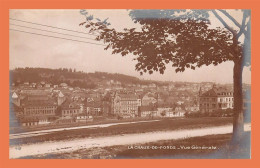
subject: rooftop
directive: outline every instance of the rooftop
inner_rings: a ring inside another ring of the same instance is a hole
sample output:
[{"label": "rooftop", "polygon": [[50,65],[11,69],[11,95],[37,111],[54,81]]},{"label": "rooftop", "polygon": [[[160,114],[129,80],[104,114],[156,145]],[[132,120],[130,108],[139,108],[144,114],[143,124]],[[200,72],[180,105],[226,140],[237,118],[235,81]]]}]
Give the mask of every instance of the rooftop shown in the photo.
[{"label": "rooftop", "polygon": [[233,91],[230,89],[224,87],[220,87],[216,88],[218,87],[213,87],[213,88],[207,91],[200,96],[205,97],[222,97],[229,96],[233,96]]},{"label": "rooftop", "polygon": [[27,97],[21,101],[21,105],[24,107],[38,107],[42,106],[40,107],[47,106],[53,106],[57,105],[56,101],[52,98],[46,98],[43,100],[44,99],[39,100],[29,99],[31,98]]}]

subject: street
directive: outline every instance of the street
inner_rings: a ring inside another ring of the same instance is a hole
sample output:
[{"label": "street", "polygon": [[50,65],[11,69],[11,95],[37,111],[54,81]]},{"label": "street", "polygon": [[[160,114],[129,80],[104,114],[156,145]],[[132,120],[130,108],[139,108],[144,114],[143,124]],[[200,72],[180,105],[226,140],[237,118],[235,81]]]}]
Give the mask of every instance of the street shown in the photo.
[{"label": "street", "polygon": [[[102,147],[120,145],[126,145],[142,143],[153,142],[163,140],[177,139],[194,137],[199,136],[211,135],[216,134],[223,134],[232,133],[232,125],[226,125],[224,126],[220,126],[204,128],[194,129],[177,130],[171,131],[164,131],[152,132],[133,134],[119,135],[107,137],[87,138],[68,140],[63,141],[45,142],[34,144],[26,144],[19,146],[11,146],[9,149],[9,158],[13,159],[23,157],[37,155],[55,153],[60,153],[96,147]],[[245,124],[244,127],[245,131],[251,131],[251,124]]]}]

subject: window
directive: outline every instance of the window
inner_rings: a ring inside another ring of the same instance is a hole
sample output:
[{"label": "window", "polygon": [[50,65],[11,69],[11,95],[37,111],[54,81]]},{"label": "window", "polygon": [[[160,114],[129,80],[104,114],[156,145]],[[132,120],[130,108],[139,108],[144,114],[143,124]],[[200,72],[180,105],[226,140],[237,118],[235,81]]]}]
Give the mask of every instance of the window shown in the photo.
[{"label": "window", "polygon": [[216,104],[212,104],[212,107],[215,108],[216,108]]}]

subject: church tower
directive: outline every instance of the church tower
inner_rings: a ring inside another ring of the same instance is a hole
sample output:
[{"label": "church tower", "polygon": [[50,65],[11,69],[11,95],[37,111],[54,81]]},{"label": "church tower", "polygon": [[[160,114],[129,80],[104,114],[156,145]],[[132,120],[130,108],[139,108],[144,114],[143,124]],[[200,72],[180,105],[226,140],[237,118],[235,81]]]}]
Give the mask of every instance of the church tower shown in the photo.
[{"label": "church tower", "polygon": [[66,98],[61,91],[60,93],[59,91],[58,98],[58,106],[60,106],[66,99]]},{"label": "church tower", "polygon": [[18,106],[20,106],[20,99],[18,95],[16,95],[18,94],[14,92],[12,95],[12,103],[13,103]]}]

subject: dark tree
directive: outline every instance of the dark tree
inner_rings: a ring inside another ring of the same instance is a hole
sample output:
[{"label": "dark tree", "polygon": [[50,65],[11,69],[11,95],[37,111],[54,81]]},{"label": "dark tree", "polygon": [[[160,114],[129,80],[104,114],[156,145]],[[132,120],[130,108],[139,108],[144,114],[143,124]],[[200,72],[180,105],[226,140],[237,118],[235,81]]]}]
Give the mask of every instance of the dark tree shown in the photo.
[{"label": "dark tree", "polygon": [[[234,109],[233,138],[234,142],[239,142],[243,132],[243,114],[242,103],[243,99],[242,94],[242,75],[243,67],[251,64],[250,51],[250,42],[251,18],[249,10],[242,10],[243,14],[243,20],[239,23],[225,10],[135,10],[130,10],[130,16],[134,22],[140,24],[142,29],[134,28],[125,28],[124,31],[117,31],[109,26],[108,19],[102,21],[97,18],[95,19],[84,10],[80,13],[86,16],[86,21],[80,24],[88,28],[89,32],[98,34],[96,40],[103,41],[106,45],[105,50],[112,49],[112,54],[120,54],[124,56],[128,54],[133,54],[138,62],[135,67],[140,74],[147,73],[151,74],[155,71],[159,71],[162,75],[166,68],[166,64],[170,64],[176,68],[176,72],[182,72],[187,68],[194,69],[203,65],[207,66],[211,64],[216,65],[226,61],[234,61]],[[223,24],[225,28],[210,28],[209,11]],[[225,20],[219,14],[221,13],[238,27],[238,32],[229,26]],[[244,36],[244,43],[239,42],[240,36]]]}]

